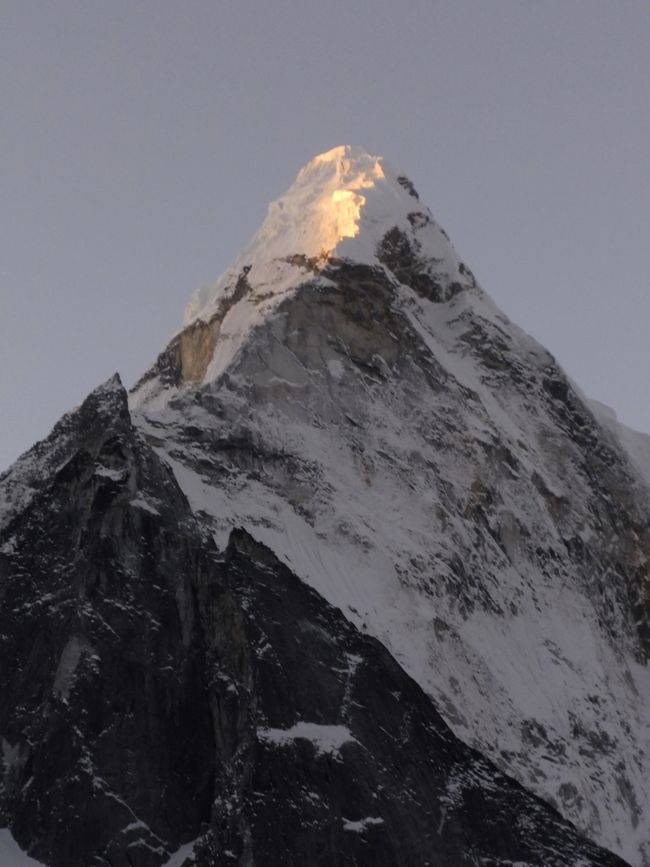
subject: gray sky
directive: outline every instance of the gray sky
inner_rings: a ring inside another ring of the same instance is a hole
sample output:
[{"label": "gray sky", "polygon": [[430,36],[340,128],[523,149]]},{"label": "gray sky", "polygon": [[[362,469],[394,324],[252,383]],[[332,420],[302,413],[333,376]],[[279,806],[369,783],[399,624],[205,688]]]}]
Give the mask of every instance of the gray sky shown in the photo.
[{"label": "gray sky", "polygon": [[650,432],[649,367],[650,280],[647,264],[650,229],[650,9],[648,0],[403,0],[110,0],[4,0],[0,9],[0,470],[49,430],[58,417],[117,369],[131,385],[179,326],[184,305],[195,286],[216,279],[256,229],[270,200],[283,192],[301,166],[315,154],[342,143],[359,144],[386,157],[409,175],[479,280],[506,313],[547,346],[587,393],[613,406],[625,422]]}]

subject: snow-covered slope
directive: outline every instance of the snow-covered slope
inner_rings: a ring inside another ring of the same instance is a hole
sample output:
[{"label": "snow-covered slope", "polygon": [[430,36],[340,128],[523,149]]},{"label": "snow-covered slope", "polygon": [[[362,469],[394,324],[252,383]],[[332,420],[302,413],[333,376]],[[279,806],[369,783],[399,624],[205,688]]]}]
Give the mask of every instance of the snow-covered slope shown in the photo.
[{"label": "snow-covered slope", "polygon": [[4,867],[42,867],[41,863],[30,857],[19,848],[8,829],[0,829],[0,864]]},{"label": "snow-covered slope", "polygon": [[[231,532],[226,549],[216,548],[206,522],[192,512],[171,471],[133,425],[125,391],[116,377],[93,392],[50,438],[33,449],[0,485],[13,490],[40,465],[39,485],[27,503],[18,504],[0,532],[0,816],[23,851],[49,867],[88,867],[93,864],[135,867],[186,866],[328,867],[345,864],[367,867],[490,865],[502,867],[624,867],[625,862],[588,841],[554,811],[453,735],[430,699],[381,644],[358,629],[242,528]],[[0,835],[0,863],[25,860],[6,832]]]},{"label": "snow-covered slope", "polygon": [[549,353],[508,320],[485,295],[407,179],[359,148],[339,147],[312,160],[285,196],[272,206],[262,228],[234,265],[214,286],[196,293],[186,311],[186,324],[133,391],[132,404],[139,426],[172,468],[191,503],[223,545],[232,526],[245,526],[355,623],[383,641],[409,673],[435,698],[454,730],[551,803],[596,840],[636,864],[650,864],[648,609],[648,487],[621,443],[595,417]]}]

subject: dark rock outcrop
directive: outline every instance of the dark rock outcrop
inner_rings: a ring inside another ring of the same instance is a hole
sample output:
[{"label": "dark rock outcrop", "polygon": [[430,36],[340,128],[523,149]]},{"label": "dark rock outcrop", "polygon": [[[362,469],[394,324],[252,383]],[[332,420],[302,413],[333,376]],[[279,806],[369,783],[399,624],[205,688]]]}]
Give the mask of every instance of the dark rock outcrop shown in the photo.
[{"label": "dark rock outcrop", "polygon": [[5,756],[2,813],[20,843],[48,864],[75,867],[92,863],[144,867],[160,864],[167,850],[163,841],[197,835],[210,812],[215,774],[214,730],[206,693],[203,640],[197,626],[193,584],[214,567],[188,508],[169,470],[139,440],[130,422],[124,389],[116,382],[95,392],[66,424],[63,462],[43,483],[26,510],[18,514],[4,531],[0,570],[0,631],[2,635],[0,731]]}]

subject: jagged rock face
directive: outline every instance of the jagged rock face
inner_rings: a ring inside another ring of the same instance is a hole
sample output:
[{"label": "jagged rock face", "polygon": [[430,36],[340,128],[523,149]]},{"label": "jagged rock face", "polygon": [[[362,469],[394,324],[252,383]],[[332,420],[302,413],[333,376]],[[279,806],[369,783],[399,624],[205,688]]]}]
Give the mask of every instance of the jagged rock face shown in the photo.
[{"label": "jagged rock face", "polygon": [[171,473],[130,423],[124,390],[115,382],[101,389],[14,470],[13,480],[58,455],[28,505],[13,510],[0,535],[0,633],[2,637],[0,731],[3,749],[0,815],[23,847],[49,867],[159,867],[179,845],[198,838],[193,863],[200,867],[223,865],[458,865],[462,864],[613,865],[624,863],[583,839],[548,806],[505,777],[451,733],[430,700],[377,641],[364,635],[244,531],[236,531],[222,555],[198,524]]},{"label": "jagged rock face", "polygon": [[[605,429],[550,354],[505,318],[479,288],[471,272],[450,253],[431,261],[402,230],[390,230],[378,245],[376,264],[333,259],[321,262],[315,275],[303,263],[302,280],[282,293],[277,283],[272,310],[259,314],[268,300],[254,264],[245,274],[250,289],[229,312],[215,343],[215,358],[225,351],[230,362],[207,367],[203,383],[188,383],[167,359],[167,381],[153,370],[133,396],[137,425],[160,446],[192,504],[224,545],[232,526],[245,526],[349,618],[381,640],[438,704],[457,734],[487,754],[591,836],[636,863],[650,864],[647,818],[650,813],[648,720],[650,716],[648,488],[616,439]],[[234,273],[222,293],[229,299],[239,281]]]},{"label": "jagged rock face", "polygon": [[[141,443],[130,421],[124,391],[117,383],[92,395],[40,453],[57,446],[57,467],[44,477],[28,508],[17,514],[3,531],[0,559],[0,630],[2,641],[0,729],[4,756],[2,812],[20,843],[53,867],[85,867],[89,864],[158,866],[166,850],[161,841],[197,835],[210,814],[217,758],[213,721],[205,697],[208,674],[193,588],[212,568],[201,534],[169,470]],[[28,465],[38,454],[22,459]]]}]

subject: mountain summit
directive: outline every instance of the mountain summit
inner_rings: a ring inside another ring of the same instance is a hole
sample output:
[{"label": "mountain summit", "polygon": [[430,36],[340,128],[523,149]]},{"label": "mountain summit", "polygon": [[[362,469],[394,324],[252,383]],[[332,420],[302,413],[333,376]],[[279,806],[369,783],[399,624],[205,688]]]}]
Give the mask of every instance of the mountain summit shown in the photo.
[{"label": "mountain summit", "polygon": [[584,398],[550,354],[494,307],[406,177],[359,148],[345,146],[311,160],[247,247],[217,283],[194,294],[182,327],[128,395],[117,377],[103,385],[0,478],[0,608],[3,769],[0,817],[21,844],[50,867],[86,867],[90,862],[157,867],[185,852],[200,867],[216,865],[522,865],[650,865],[650,734],[650,542],[647,446]]},{"label": "mountain summit", "polygon": [[281,286],[284,291],[291,285],[304,281],[304,267],[308,262],[313,269],[333,259],[342,259],[375,266],[379,265],[378,251],[388,231],[399,230],[435,273],[435,264],[444,261],[452,277],[459,263],[448,241],[427,209],[421,205],[415,188],[408,178],[392,169],[382,157],[372,155],[361,148],[344,145],[317,156],[305,165],[286,194],[270,205],[267,217],[259,230],[232,267],[215,286],[198,290],[185,311],[185,323],[189,324],[197,318],[208,319],[215,311],[223,296],[224,290],[245,269],[251,286],[262,294]]},{"label": "mountain summit", "polygon": [[[423,204],[410,180],[390,167],[382,157],[373,156],[361,148],[344,145],[317,156],[302,169],[286,194],[270,205],[268,214],[258,232],[233,264],[215,284],[197,289],[185,310],[185,330],[178,340],[182,381],[193,382],[218,378],[242,347],[251,330],[275,310],[278,304],[305,284],[335,285],[337,268],[344,263],[353,263],[383,272],[391,282],[415,282],[419,292],[434,300],[445,300],[475,281],[460,261],[447,236]],[[149,398],[152,387],[136,390],[138,401]]]}]

